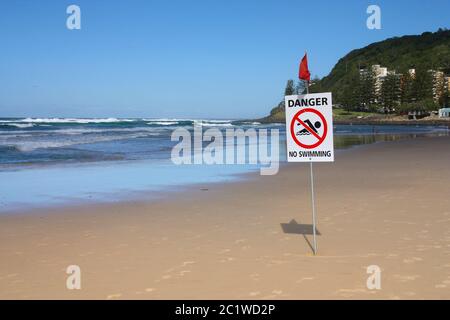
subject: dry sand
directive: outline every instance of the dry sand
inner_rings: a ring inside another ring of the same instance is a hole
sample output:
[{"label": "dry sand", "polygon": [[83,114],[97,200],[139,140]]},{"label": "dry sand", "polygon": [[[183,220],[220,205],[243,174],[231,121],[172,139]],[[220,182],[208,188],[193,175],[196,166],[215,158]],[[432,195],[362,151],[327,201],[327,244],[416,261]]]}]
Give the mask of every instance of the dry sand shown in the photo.
[{"label": "dry sand", "polygon": [[[0,299],[51,298],[74,299],[86,298],[105,299],[323,299],[450,299],[450,137],[424,138],[365,146],[339,153],[334,164],[315,164],[318,228],[322,235],[318,237],[318,256],[313,256],[304,235],[284,233],[280,225],[294,219],[300,223],[311,223],[309,183],[309,165],[294,164],[283,166],[277,176],[251,175],[249,180],[239,183],[193,186],[186,192],[170,192],[167,198],[152,203],[138,202],[58,209],[0,216]],[[65,269],[72,264],[81,266],[82,290],[67,290]],[[381,290],[369,290],[366,286],[368,265],[378,265],[381,269]]]}]

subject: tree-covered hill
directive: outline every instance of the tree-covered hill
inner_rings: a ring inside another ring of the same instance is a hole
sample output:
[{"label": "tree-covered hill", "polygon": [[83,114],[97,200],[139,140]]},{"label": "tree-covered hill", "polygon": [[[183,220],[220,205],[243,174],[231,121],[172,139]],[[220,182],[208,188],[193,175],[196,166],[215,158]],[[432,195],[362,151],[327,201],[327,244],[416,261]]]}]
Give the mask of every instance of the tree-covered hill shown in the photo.
[{"label": "tree-covered hill", "polygon": [[346,86],[350,84],[353,76],[360,68],[369,67],[376,64],[395,70],[399,73],[405,73],[409,68],[422,69],[446,69],[447,73],[450,69],[450,30],[440,30],[434,33],[430,32],[426,32],[420,35],[414,35],[392,38],[379,42],[371,44],[366,47],[354,50],[339,60],[330,73],[330,74],[319,81],[315,87],[310,88],[314,91],[320,87],[321,91],[332,91],[334,99],[338,104]]},{"label": "tree-covered hill", "polygon": [[[403,74],[407,73],[409,69],[413,68],[425,72],[430,69],[444,71],[447,75],[450,74],[450,30],[445,30],[441,29],[436,32],[425,32],[420,35],[411,35],[387,39],[383,41],[374,43],[362,48],[354,50],[339,60],[328,75],[321,79],[315,79],[310,88],[310,92],[326,92],[331,91],[333,94],[333,102],[336,104],[345,104],[348,97],[348,92],[354,91],[355,79],[360,79],[360,70],[365,69],[370,70],[372,65],[379,65]],[[269,122],[277,122],[284,118],[284,106],[281,102],[279,105],[272,109],[271,114],[267,117],[259,120]]]}]

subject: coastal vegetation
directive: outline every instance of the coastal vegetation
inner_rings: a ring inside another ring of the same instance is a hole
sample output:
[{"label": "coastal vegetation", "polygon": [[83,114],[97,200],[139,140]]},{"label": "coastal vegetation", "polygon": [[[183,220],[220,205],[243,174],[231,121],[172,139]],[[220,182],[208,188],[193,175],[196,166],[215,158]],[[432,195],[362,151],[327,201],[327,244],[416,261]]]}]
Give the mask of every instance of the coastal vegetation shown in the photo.
[{"label": "coastal vegetation", "polygon": [[[440,29],[435,32],[426,32],[420,35],[414,35],[392,38],[352,51],[338,61],[329,74],[321,79],[316,78],[311,81],[310,92],[332,92],[335,107],[334,114],[336,120],[355,119],[391,119],[413,113],[427,115],[443,106],[450,106],[450,30]],[[270,122],[284,122],[284,102],[280,102],[263,121]],[[296,83],[292,80],[288,80],[285,90],[285,95],[303,93],[305,88],[303,82]]]}]

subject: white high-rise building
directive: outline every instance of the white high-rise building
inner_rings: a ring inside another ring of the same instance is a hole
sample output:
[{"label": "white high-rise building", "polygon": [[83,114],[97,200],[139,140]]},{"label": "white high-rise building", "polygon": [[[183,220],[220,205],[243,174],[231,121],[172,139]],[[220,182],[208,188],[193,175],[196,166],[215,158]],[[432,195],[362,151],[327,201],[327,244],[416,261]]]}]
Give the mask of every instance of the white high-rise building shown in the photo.
[{"label": "white high-rise building", "polygon": [[438,102],[440,97],[441,97],[444,92],[445,86],[446,85],[445,81],[444,72],[440,71],[432,70],[427,70],[432,74],[433,80],[433,89],[432,87],[433,94],[433,98],[435,102]]},{"label": "white high-rise building", "polygon": [[372,65],[372,72],[374,73],[375,77],[375,95],[378,96],[381,94],[381,90],[382,84],[385,78],[388,74],[388,70],[387,67],[382,67],[379,65]]}]

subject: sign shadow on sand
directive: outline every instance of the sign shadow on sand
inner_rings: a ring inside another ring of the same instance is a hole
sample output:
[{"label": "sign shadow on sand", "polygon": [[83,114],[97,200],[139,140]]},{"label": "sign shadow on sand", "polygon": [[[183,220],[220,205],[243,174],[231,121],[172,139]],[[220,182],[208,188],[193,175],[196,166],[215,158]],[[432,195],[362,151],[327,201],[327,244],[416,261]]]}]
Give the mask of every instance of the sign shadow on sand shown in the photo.
[{"label": "sign shadow on sand", "polygon": [[[282,223],[280,224],[282,229],[285,234],[301,234],[311,249],[313,251],[315,250],[314,249],[311,243],[307,237],[307,235],[313,235],[313,225],[311,224],[300,224],[294,219],[293,219],[288,223]],[[316,235],[321,235],[321,234],[316,227]]]}]

